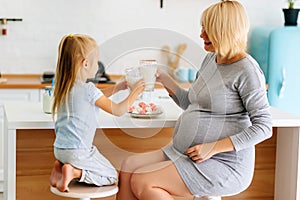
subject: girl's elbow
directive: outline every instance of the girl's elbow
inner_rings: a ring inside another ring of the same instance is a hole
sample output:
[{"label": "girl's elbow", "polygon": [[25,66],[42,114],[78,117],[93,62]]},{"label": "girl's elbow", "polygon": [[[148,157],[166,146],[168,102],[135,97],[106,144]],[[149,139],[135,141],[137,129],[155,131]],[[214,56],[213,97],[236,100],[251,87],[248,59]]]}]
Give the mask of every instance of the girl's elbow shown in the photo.
[{"label": "girl's elbow", "polygon": [[119,109],[115,110],[111,113],[115,116],[120,117],[123,115],[124,115],[125,112]]},{"label": "girl's elbow", "polygon": [[120,117],[125,113],[118,113],[114,116]]},{"label": "girl's elbow", "polygon": [[122,116],[122,114],[118,112],[112,112],[113,115],[118,117]]}]

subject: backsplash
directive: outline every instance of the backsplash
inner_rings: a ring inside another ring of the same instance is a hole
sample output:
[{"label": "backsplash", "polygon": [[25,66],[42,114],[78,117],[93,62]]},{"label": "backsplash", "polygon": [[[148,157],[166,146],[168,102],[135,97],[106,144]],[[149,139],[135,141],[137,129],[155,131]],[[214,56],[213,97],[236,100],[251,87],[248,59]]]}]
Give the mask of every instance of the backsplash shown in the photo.
[{"label": "backsplash", "polygon": [[[94,37],[100,45],[100,58],[106,67],[107,73],[116,74],[122,73],[125,66],[137,65],[140,59],[156,59],[161,65],[166,65],[166,60],[160,49],[164,45],[168,45],[175,54],[177,46],[183,43],[187,43],[187,48],[183,54],[184,58],[179,65],[190,67],[199,65],[205,53],[202,49],[202,41],[199,37],[200,31],[200,18],[202,10],[218,0],[187,0],[183,1],[175,0],[164,1],[163,8],[160,8],[160,1],[156,0],[91,0],[87,1],[77,0],[67,0],[63,1],[57,0],[48,1],[28,0],[24,1],[16,0],[2,0],[0,8],[0,18],[22,18],[23,22],[7,22],[7,36],[0,35],[0,73],[35,74],[55,70],[58,44],[63,35],[71,33],[81,33],[88,34]],[[252,27],[268,25],[279,26],[283,23],[283,15],[281,9],[286,6],[283,0],[269,0],[251,1],[241,0],[248,12]],[[127,33],[131,33],[130,40],[124,40]],[[118,55],[116,53],[121,49],[125,50]],[[153,35],[153,31],[157,33],[164,33]],[[112,41],[112,46],[106,45]]]}]

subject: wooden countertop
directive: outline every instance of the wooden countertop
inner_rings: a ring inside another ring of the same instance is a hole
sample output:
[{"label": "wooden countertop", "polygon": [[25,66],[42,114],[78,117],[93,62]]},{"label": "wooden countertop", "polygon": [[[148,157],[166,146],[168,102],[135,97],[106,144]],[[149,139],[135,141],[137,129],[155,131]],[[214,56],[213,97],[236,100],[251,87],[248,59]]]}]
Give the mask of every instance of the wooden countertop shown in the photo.
[{"label": "wooden countertop", "polygon": [[[5,81],[0,81],[0,89],[43,89],[46,87],[44,86],[49,86],[52,84],[46,83],[41,83],[41,74],[2,74],[1,79]],[[123,75],[109,75],[112,81],[117,82],[122,80],[123,79]],[[108,87],[112,85],[111,83],[101,83],[96,85],[99,88],[103,88]],[[180,83],[181,87],[187,88],[192,84],[190,83]],[[158,83],[155,87],[158,88],[162,88],[162,85]]]},{"label": "wooden countertop", "polygon": [[[46,87],[44,86],[49,86],[52,84],[46,83],[41,83],[41,74],[2,74],[1,79],[5,81],[1,82],[0,83],[0,89],[42,89]],[[111,79],[116,82],[122,79],[123,75],[110,75]],[[113,85],[110,83],[102,83],[97,85],[98,88],[102,88],[107,87]]]}]

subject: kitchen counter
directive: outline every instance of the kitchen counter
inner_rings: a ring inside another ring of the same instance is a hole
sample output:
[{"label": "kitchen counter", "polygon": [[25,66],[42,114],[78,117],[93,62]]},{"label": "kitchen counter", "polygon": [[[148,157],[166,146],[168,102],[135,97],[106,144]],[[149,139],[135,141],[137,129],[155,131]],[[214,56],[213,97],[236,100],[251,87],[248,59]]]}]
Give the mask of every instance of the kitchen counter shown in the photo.
[{"label": "kitchen counter", "polygon": [[[42,130],[54,129],[54,125],[52,115],[43,113],[41,103],[23,102],[25,103],[19,103],[17,106],[13,103],[8,103],[4,104],[5,113],[4,126],[4,166],[4,199],[15,200],[16,198],[16,172],[17,158],[16,160],[17,153],[16,149],[17,135],[18,130],[38,130],[40,134],[44,134]],[[131,118],[128,113],[120,117],[117,117],[100,110],[99,117],[100,124],[99,128],[110,128],[133,129],[141,128],[146,129],[153,128],[159,130],[163,128],[174,127],[178,117],[182,111],[168,96],[167,91],[159,89],[161,90],[154,96],[156,104],[163,105],[164,112],[156,118],[149,119],[135,118]],[[144,136],[139,133],[139,137],[148,137],[147,133],[143,132]]]},{"label": "kitchen counter", "polygon": [[[5,79],[6,81],[0,83],[0,89],[43,89],[46,87],[44,86],[49,86],[52,84],[46,83],[41,83],[41,74],[2,74],[1,78]],[[110,75],[111,79],[115,81],[117,81],[123,77],[120,75]],[[102,88],[113,85],[109,83],[102,83],[97,85],[98,88]]]},{"label": "kitchen counter", "polygon": [[[299,162],[300,128],[300,117],[290,114],[271,107],[273,126],[277,131],[277,145],[276,158],[275,181],[275,190],[274,199],[281,200],[291,200],[300,199],[300,194],[299,185],[300,181],[299,172],[300,166]],[[4,182],[4,200],[16,200],[16,164],[20,161],[16,159],[16,147],[17,135],[18,131],[27,130],[30,132],[36,130],[42,135],[44,130],[52,130],[54,126],[51,115],[42,113],[42,105],[39,103],[25,103],[20,103],[18,107],[14,104],[8,103],[4,105],[5,109],[4,155],[5,159]],[[119,128],[124,129],[155,128],[159,129],[169,127],[173,127],[182,111],[171,99],[166,96],[165,90],[158,89],[155,93],[157,98],[155,102],[164,108],[164,113],[156,118],[150,119],[146,119],[132,118],[127,114],[121,117],[116,117],[102,111],[100,111],[100,117],[101,125],[97,128]],[[114,156],[112,153],[107,155]],[[166,98],[158,98],[162,96]]]},{"label": "kitchen counter", "polygon": [[[130,118],[128,113],[123,115],[124,116],[118,117],[114,116],[100,109],[100,114],[99,112],[101,127],[98,128],[137,128],[137,127],[141,128],[145,127],[149,128],[166,127],[174,127],[181,110],[170,98],[167,92],[163,89],[158,89],[155,95],[153,95],[156,103],[160,105],[163,105],[163,109],[165,112],[157,117],[149,120],[145,119],[137,118]],[[38,129],[43,128],[50,129],[54,128],[53,120],[51,114],[47,114],[43,113],[42,107],[42,103],[27,103],[25,102],[16,107],[15,103],[6,103],[4,106],[6,111],[6,115],[7,123],[9,129],[13,128],[20,129]],[[29,116],[28,113],[32,113]]]}]

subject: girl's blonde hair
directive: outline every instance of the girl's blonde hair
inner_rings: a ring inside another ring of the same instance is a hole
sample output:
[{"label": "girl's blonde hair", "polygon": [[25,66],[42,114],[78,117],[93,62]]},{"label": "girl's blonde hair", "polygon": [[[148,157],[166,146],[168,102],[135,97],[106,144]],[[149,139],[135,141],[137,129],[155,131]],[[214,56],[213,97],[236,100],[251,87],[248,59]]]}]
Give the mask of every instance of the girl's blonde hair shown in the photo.
[{"label": "girl's blonde hair", "polygon": [[64,102],[68,102],[69,94],[70,91],[73,86],[77,76],[77,74],[83,62],[87,57],[90,52],[96,48],[97,48],[97,44],[95,40],[89,36],[85,35],[78,34],[72,35],[71,34],[63,37],[59,45],[57,66],[56,68],[54,90],[54,99],[52,109],[53,116],[55,111],[61,109]]},{"label": "girl's blonde hair", "polygon": [[233,57],[239,53],[245,52],[247,47],[247,38],[249,30],[249,23],[247,14],[243,6],[239,2],[232,0],[224,0],[221,2],[213,5],[206,9],[203,13],[201,19],[202,27],[205,31],[215,49],[215,52],[223,58],[227,58],[229,59]]}]

